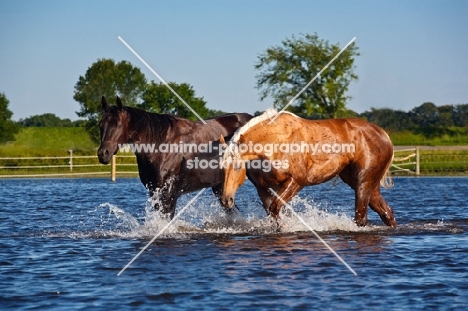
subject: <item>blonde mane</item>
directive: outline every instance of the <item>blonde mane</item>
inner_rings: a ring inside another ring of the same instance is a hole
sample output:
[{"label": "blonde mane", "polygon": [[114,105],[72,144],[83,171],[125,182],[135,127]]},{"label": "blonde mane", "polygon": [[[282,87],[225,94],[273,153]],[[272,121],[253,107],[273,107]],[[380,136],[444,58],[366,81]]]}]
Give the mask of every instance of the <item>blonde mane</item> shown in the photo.
[{"label": "blonde mane", "polygon": [[245,134],[250,128],[266,120],[271,120],[276,116],[282,113],[290,114],[291,115],[295,117],[299,117],[298,116],[290,112],[285,111],[279,112],[276,109],[272,108],[268,108],[264,113],[256,117],[255,117],[250,120],[236,131],[233,135],[230,141],[231,142],[236,142],[236,144],[239,140],[241,135]]},{"label": "blonde mane", "polygon": [[286,113],[291,115],[295,117],[299,117],[291,112],[284,111],[280,112],[273,108],[268,108],[264,113],[258,116],[253,118],[247,122],[244,126],[240,127],[233,135],[230,141],[228,142],[222,158],[222,164],[227,163],[227,161],[239,161],[241,158],[239,151],[237,147],[240,137],[247,132],[250,128],[267,120],[271,120],[278,115],[282,113]]}]

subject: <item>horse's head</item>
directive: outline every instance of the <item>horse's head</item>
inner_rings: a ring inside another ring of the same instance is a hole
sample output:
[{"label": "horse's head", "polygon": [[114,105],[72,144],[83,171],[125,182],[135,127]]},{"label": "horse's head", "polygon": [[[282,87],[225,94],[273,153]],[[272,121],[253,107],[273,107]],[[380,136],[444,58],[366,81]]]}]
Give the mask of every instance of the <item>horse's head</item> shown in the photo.
[{"label": "horse's head", "polygon": [[224,180],[222,193],[221,198],[221,202],[224,207],[230,208],[234,206],[234,201],[236,192],[239,187],[244,183],[246,176],[246,170],[245,163],[240,157],[237,147],[236,143],[231,142],[227,146],[222,135],[220,141],[223,145],[225,150],[221,163],[221,166],[224,171]]},{"label": "horse's head", "polygon": [[110,107],[109,106],[104,96],[103,95],[101,103],[102,107],[104,113],[99,123],[101,139],[101,143],[98,152],[98,156],[100,163],[105,164],[109,163],[113,155],[117,153],[119,146],[117,145],[127,143],[128,139],[128,116],[119,97],[116,98],[116,106]]}]

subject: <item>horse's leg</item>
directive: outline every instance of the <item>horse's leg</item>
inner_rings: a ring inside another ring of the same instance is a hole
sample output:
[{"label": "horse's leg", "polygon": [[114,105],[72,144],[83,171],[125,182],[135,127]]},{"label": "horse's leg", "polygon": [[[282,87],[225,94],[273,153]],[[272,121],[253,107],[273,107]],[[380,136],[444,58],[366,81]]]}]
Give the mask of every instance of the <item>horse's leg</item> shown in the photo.
[{"label": "horse's leg", "polygon": [[222,194],[222,186],[223,188],[222,184],[218,184],[218,185],[212,187],[212,191],[213,193],[216,197],[216,198],[220,199]]},{"label": "horse's leg", "polygon": [[176,190],[173,184],[168,183],[164,186],[159,188],[152,186],[156,183],[149,183],[147,187],[149,192],[152,207],[155,211],[159,211],[163,215],[168,217],[173,218],[178,197],[180,194]]},{"label": "horse's leg", "polygon": [[179,172],[166,178],[165,184],[161,191],[162,213],[169,216],[169,219],[173,219],[175,213],[177,201],[181,194],[183,193],[182,190],[187,182],[187,175],[188,173],[186,165],[186,159],[182,158]]},{"label": "horse's leg", "polygon": [[393,211],[380,194],[380,179],[373,176],[380,176],[377,174],[371,175],[371,171],[367,174],[360,172],[355,166],[349,165],[340,174],[340,178],[354,190],[355,190],[355,221],[358,226],[365,226],[367,223],[367,206],[369,205],[371,209],[378,213],[383,222],[387,225],[392,227],[396,227],[396,221],[394,217]]},{"label": "horse's leg", "polygon": [[353,166],[347,166],[339,175],[342,180],[352,188],[355,192],[355,223],[359,226],[366,226],[367,222],[367,207],[369,203],[371,192],[370,182],[360,182],[359,177],[359,172],[357,172]]},{"label": "horse's leg", "polygon": [[355,189],[355,222],[358,226],[362,227],[366,226],[368,221],[367,216],[367,208],[369,204],[370,196],[370,189],[369,191],[370,186],[368,182],[364,182]]},{"label": "horse's leg", "polygon": [[276,219],[278,219],[279,213],[283,205],[292,199],[303,187],[297,183],[293,178],[290,178],[284,182],[274,196],[275,197],[269,207],[269,214]]},{"label": "horse's leg", "polygon": [[159,210],[164,217],[169,217],[170,220],[174,217],[178,196],[173,194],[171,191],[164,189],[160,194],[159,198],[160,206]]},{"label": "horse's leg", "polygon": [[388,226],[395,227],[397,226],[393,211],[391,207],[387,204],[385,200],[382,196],[380,192],[380,185],[377,185],[374,189],[370,198],[369,204],[372,210],[379,214],[382,221]]},{"label": "horse's leg", "polygon": [[148,186],[149,196],[151,201],[151,205],[154,210],[159,211],[161,207],[161,205],[159,197],[159,195],[158,198],[154,198],[156,197],[154,196],[159,194],[159,190],[158,192],[157,189],[151,186],[149,188]]},{"label": "horse's leg", "polygon": [[[267,214],[268,216],[269,214],[269,208],[273,201],[275,197],[273,193],[272,194],[269,188],[256,187],[257,191],[258,194],[262,202],[262,204]],[[277,189],[274,190],[277,191]]]},{"label": "horse's leg", "polygon": [[177,180],[171,180],[167,179],[163,187],[157,189],[155,192],[158,198],[154,200],[157,206],[156,210],[160,210],[161,216],[171,219],[174,217],[177,201],[181,194],[178,182]]}]

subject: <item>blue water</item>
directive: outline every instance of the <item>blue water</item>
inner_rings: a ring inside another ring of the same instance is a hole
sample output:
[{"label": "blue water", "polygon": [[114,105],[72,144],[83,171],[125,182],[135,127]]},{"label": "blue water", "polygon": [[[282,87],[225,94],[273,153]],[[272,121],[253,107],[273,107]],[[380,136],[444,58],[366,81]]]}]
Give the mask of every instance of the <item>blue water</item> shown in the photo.
[{"label": "blue water", "polygon": [[[357,277],[293,215],[284,215],[283,232],[278,233],[263,211],[252,185],[247,183],[239,189],[237,200],[241,212],[225,215],[208,189],[176,219],[121,275],[116,276],[129,262],[167,223],[151,210],[146,191],[137,179],[121,179],[114,183],[104,179],[0,180],[0,307],[4,309],[25,310],[36,309],[59,310],[94,309],[111,310],[140,309],[195,310],[285,310],[289,309],[352,310],[386,309],[399,310],[466,310],[468,304],[468,178],[397,178],[393,189],[382,191],[385,197],[394,210],[399,226],[396,230],[385,227],[375,213],[369,210],[370,226],[358,229],[353,223],[353,192],[339,181],[305,189],[292,203],[296,213],[356,272]],[[195,194],[180,199],[177,215]]]}]

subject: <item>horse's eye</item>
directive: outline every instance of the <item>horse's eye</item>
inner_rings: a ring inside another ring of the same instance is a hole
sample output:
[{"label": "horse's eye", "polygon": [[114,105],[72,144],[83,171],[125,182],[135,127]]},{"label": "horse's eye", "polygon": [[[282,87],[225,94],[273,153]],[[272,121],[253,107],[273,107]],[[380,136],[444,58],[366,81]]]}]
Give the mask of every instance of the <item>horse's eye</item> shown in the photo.
[{"label": "horse's eye", "polygon": [[118,124],[117,126],[118,128],[122,128],[123,124]]}]

